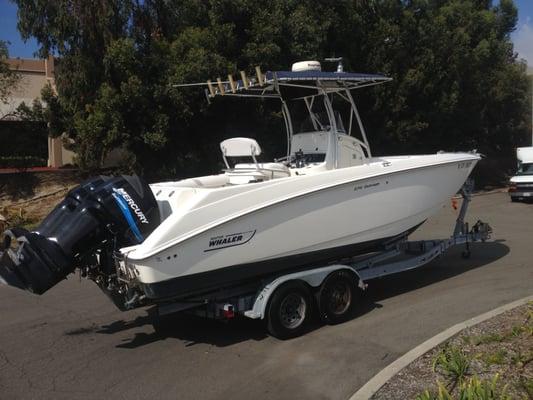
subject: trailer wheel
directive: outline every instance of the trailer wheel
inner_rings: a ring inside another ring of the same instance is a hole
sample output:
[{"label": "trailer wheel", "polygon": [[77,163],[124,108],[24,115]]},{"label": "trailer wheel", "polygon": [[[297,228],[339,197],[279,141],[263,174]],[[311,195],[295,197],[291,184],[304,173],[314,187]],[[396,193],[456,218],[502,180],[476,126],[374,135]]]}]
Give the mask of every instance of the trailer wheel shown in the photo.
[{"label": "trailer wheel", "polygon": [[319,293],[319,306],[321,319],[328,324],[336,324],[344,322],[351,317],[359,294],[359,290],[357,286],[357,278],[347,271],[337,271],[328,276],[321,286]]},{"label": "trailer wheel", "polygon": [[295,281],[290,281],[278,288],[273,294],[269,303],[266,315],[267,321],[267,329],[271,335],[280,339],[286,339],[300,336],[305,330],[312,314],[312,299],[309,290],[305,284]]}]

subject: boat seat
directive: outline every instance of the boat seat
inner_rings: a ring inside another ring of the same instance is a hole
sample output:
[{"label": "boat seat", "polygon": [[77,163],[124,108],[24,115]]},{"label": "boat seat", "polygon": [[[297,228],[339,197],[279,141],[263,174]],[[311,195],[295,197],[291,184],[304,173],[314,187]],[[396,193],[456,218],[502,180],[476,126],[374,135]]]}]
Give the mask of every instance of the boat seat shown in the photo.
[{"label": "boat seat", "polygon": [[287,166],[281,163],[275,163],[271,162],[269,163],[260,163],[256,164],[252,163],[239,163],[234,166],[234,171],[238,173],[242,171],[259,171],[263,173],[268,179],[273,179],[286,177],[290,176],[290,172]]},{"label": "boat seat", "polygon": [[261,153],[261,149],[259,145],[255,139],[249,138],[239,137],[224,140],[220,143],[220,147],[224,157],[242,157],[246,156],[251,157],[259,156]]},{"label": "boat seat", "polygon": [[229,184],[236,185],[258,182],[266,181],[270,179],[270,176],[264,172],[253,168],[255,169],[245,169],[237,170],[235,169],[226,171],[225,173],[229,179]]}]

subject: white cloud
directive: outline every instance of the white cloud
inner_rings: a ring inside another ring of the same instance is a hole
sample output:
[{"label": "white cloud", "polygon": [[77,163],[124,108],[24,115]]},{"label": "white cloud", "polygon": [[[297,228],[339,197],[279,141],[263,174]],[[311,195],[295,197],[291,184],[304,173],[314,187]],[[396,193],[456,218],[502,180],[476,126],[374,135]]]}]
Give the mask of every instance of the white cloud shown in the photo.
[{"label": "white cloud", "polygon": [[523,58],[527,61],[529,66],[533,66],[533,27],[530,23],[530,20],[528,16],[526,23],[522,24],[518,29],[513,36],[514,48],[518,54],[519,58]]}]

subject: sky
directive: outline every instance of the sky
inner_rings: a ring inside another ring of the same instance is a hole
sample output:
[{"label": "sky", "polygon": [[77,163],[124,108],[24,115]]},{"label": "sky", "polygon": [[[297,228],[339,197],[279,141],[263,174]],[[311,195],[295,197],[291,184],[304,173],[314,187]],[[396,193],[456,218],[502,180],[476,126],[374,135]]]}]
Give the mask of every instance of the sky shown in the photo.
[{"label": "sky", "polygon": [[[34,38],[24,42],[17,30],[17,7],[8,0],[0,0],[0,40],[10,41],[9,48],[10,57],[33,58],[38,46]],[[515,0],[515,4],[518,6],[519,14],[519,20],[515,31],[511,37],[519,57],[528,61],[529,66],[533,67],[533,0]]]},{"label": "sky", "polygon": [[527,60],[530,67],[533,67],[533,0],[515,0],[519,11],[519,19],[516,30],[512,35],[515,50],[518,54],[520,58]]}]

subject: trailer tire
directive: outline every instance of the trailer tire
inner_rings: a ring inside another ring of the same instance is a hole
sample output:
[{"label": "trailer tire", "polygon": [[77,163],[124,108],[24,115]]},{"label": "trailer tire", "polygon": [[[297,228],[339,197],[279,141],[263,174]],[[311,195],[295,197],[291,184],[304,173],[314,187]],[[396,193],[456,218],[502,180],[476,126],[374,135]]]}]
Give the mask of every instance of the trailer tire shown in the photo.
[{"label": "trailer tire", "polygon": [[356,304],[360,294],[360,290],[357,285],[359,279],[351,272],[342,270],[334,272],[325,279],[321,286],[318,296],[320,315],[321,320],[326,323],[331,325],[344,322],[351,318]]},{"label": "trailer tire", "polygon": [[269,302],[266,314],[268,332],[273,336],[279,339],[288,339],[302,335],[305,331],[311,318],[313,306],[311,293],[307,285],[302,282],[296,281],[289,281],[275,290]]}]

